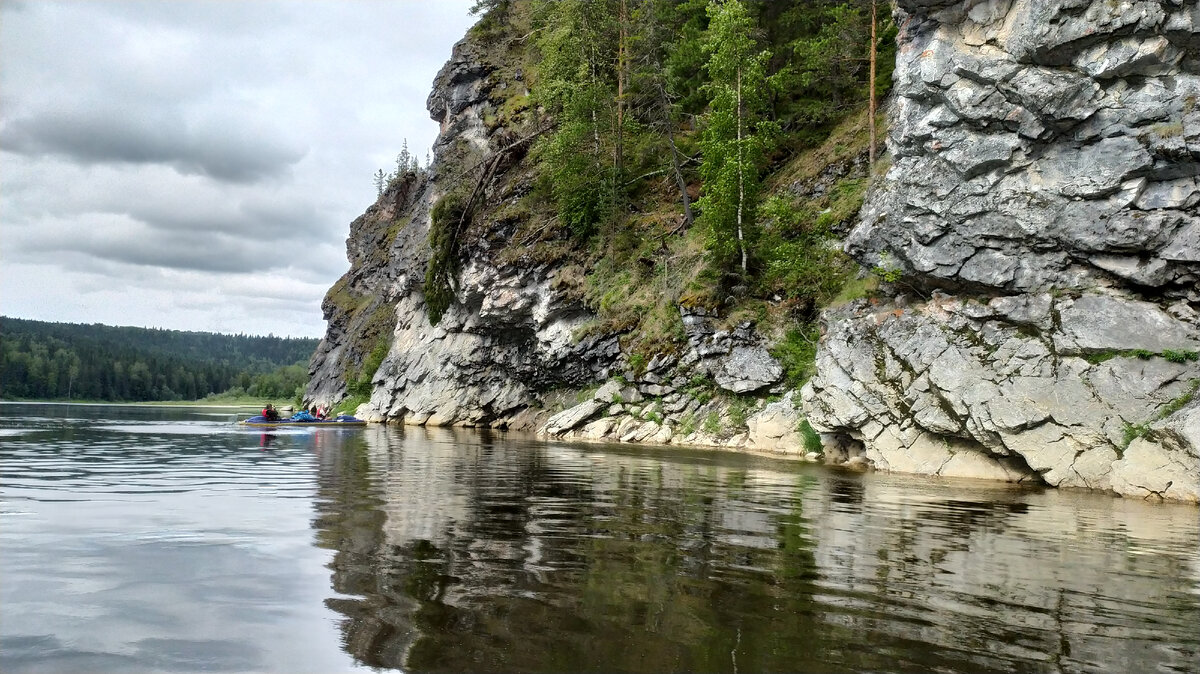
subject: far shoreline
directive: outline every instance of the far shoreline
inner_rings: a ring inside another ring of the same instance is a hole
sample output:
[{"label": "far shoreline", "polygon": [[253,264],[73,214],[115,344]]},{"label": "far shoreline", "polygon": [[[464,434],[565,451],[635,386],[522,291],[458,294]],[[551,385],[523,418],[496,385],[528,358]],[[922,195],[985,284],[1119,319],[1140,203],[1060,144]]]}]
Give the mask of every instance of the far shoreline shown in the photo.
[{"label": "far shoreline", "polygon": [[127,402],[78,401],[9,400],[0,400],[0,405],[74,405],[97,406],[136,407],[198,407],[222,409],[260,409],[267,402],[282,408],[294,407],[294,403],[279,401],[248,402],[242,403],[220,402],[209,403],[201,401],[149,401]]}]

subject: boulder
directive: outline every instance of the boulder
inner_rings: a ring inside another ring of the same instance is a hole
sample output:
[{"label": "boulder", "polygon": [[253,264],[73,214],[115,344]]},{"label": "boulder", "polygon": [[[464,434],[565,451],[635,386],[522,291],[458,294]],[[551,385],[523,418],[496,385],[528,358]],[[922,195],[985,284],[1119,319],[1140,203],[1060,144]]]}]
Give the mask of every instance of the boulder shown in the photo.
[{"label": "boulder", "polygon": [[802,413],[796,407],[793,401],[793,394],[789,393],[784,399],[767,404],[763,409],[748,417],[746,422],[748,428],[747,447],[756,450],[790,454],[799,454],[804,452],[803,439],[798,430],[803,417]]},{"label": "boulder", "polygon": [[1150,497],[1200,503],[1200,396],[1195,396],[1192,403],[1170,416],[1153,424],[1145,436],[1134,439],[1124,451],[1122,457],[1112,464],[1111,488],[1123,495],[1142,498]]},{"label": "boulder", "polygon": [[722,358],[714,376],[717,385],[726,390],[736,393],[747,393],[765,388],[780,381],[783,375],[783,368],[769,353],[763,346],[737,346],[732,349],[728,356]]},{"label": "boulder", "polygon": [[668,385],[650,384],[639,385],[639,390],[647,396],[656,397],[660,397],[668,395],[675,392],[674,388]]},{"label": "boulder", "polygon": [[617,425],[617,420],[610,416],[607,416],[591,422],[585,425],[579,432],[579,436],[586,439],[598,440],[606,437],[610,435]]},{"label": "boulder", "polygon": [[641,403],[645,398],[636,386],[626,385],[621,388],[618,394],[624,403]]},{"label": "boulder", "polygon": [[622,386],[619,381],[613,379],[606,382],[597,390],[593,396],[594,400],[601,403],[630,402],[620,397]]},{"label": "boulder", "polygon": [[606,408],[606,405],[593,398],[552,416],[541,430],[543,434],[556,435],[572,430],[586,421],[598,412]]}]

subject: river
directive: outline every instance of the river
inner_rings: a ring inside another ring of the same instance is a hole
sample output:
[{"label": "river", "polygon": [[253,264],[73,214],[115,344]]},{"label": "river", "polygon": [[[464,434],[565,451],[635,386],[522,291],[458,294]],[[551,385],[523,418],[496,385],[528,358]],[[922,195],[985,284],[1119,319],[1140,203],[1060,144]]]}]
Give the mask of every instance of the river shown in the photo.
[{"label": "river", "polygon": [[204,408],[0,404],[0,670],[7,672],[345,671],[395,668],[413,671],[1193,671],[1200,671],[1200,509],[1189,506],[989,483],[846,472],[750,455],[669,448],[568,444],[497,432],[411,428],[249,430],[233,425],[231,412]]}]

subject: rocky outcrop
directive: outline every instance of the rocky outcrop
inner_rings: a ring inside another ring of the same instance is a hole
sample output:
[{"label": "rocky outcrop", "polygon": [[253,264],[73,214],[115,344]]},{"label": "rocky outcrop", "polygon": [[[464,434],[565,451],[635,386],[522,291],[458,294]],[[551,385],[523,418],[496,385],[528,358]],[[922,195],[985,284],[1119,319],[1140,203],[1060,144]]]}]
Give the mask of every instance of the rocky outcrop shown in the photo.
[{"label": "rocky outcrop", "polygon": [[[826,430],[840,431],[863,443],[876,468],[943,475],[968,473],[1020,480],[1036,479],[1054,486],[1114,489],[1113,472],[1137,428],[1152,421],[1190,394],[1200,369],[1188,356],[1200,347],[1200,328],[1176,319],[1152,304],[1105,297],[1054,298],[1047,294],[997,297],[986,303],[937,293],[931,301],[893,310],[862,303],[829,317],[829,330],[818,356],[818,374],[805,390],[813,423]],[[1138,318],[1131,323],[1094,319],[1089,312],[1106,310]],[[1145,330],[1156,324],[1170,325],[1175,332]]]},{"label": "rocky outcrop", "polygon": [[400,235],[415,220],[419,222],[427,218],[429,183],[425,176],[409,172],[391,183],[377,201],[366,212],[351,223],[347,246],[350,269],[328,292],[321,306],[328,329],[310,361],[310,380],[306,392],[307,402],[328,404],[346,397],[348,383],[361,375],[361,365],[380,341],[390,341],[390,333],[395,323],[395,313],[391,302],[398,279],[397,270],[416,263],[413,252],[403,245],[409,237]]},{"label": "rocky outcrop", "polygon": [[827,313],[814,381],[804,390],[805,405],[818,429],[861,445],[877,468],[938,475],[967,474],[1200,501],[1200,437],[1194,406],[1184,405],[1200,376],[1200,213],[1200,5],[1172,0],[1119,2],[1076,0],[899,0],[900,33],[889,148],[894,164],[870,196],[845,248],[863,264],[894,280],[894,302],[854,305]]},{"label": "rocky outcrop", "polygon": [[869,265],[892,264],[926,284],[972,291],[1030,292],[1052,288],[1116,285],[1200,302],[1200,185],[1197,180],[1200,157],[1200,8],[1174,0],[1125,2],[1066,0],[999,0],[956,2],[902,1],[890,150],[895,160],[883,187],[873,192],[846,249]]},{"label": "rocky outcrop", "polygon": [[747,400],[735,395],[752,391],[782,393],[783,368],[769,353],[762,338],[747,321],[729,330],[719,328],[717,316],[701,308],[680,308],[689,345],[681,355],[660,354],[638,371],[625,367],[619,376],[604,383],[596,392],[551,417],[539,430],[543,434],[573,439],[735,448],[795,455],[805,451],[799,428],[802,419],[790,391],[780,400],[769,403],[763,398]]},{"label": "rocky outcrop", "polygon": [[[539,406],[539,393],[559,387],[582,387],[609,375],[619,351],[615,334],[575,340],[575,331],[593,316],[560,286],[561,266],[516,267],[498,262],[497,250],[485,236],[468,237],[457,249],[454,300],[436,326],[431,324],[424,294],[425,271],[430,259],[431,207],[448,191],[479,178],[480,171],[513,144],[513,131],[486,122],[495,112],[495,97],[522,83],[500,75],[477,36],[470,36],[455,46],[452,57],[437,76],[426,107],[442,128],[434,147],[435,161],[425,175],[394,180],[375,205],[352,225],[348,247],[351,269],[328,296],[323,309],[330,328],[313,358],[307,401],[332,402],[345,396],[347,379],[370,377],[371,401],[358,411],[369,420],[436,425],[512,425],[526,408]],[[388,352],[374,374],[358,372],[366,355],[377,342],[374,336],[364,336],[373,316]],[[489,193],[501,194],[522,178],[519,169],[483,178]],[[508,168],[521,161],[520,153],[499,156]],[[489,228],[491,210],[485,205],[478,219]]]},{"label": "rocky outcrop", "polygon": [[1150,496],[1195,502],[1200,502],[1200,492],[1197,488],[1196,476],[1200,471],[1200,463],[1197,459],[1196,438],[1200,436],[1200,396],[1196,396],[1193,385],[1193,400],[1190,405],[1163,420],[1154,423],[1144,437],[1134,439],[1125,451],[1123,457],[1113,464],[1112,489],[1124,495],[1146,498]]},{"label": "rocky outcrop", "polygon": [[[396,179],[350,230],[350,269],[325,299],[328,333],[314,357],[307,401],[331,402],[368,387],[372,394],[359,413],[374,421],[537,428],[554,437],[747,448],[898,471],[1100,489],[1149,498],[1200,501],[1200,428],[1195,399],[1200,370],[1200,15],[1197,3],[1163,0],[898,0],[899,45],[888,143],[891,169],[872,189],[857,224],[846,235],[846,251],[885,279],[883,300],[858,301],[825,313],[815,376],[796,400],[765,338],[748,322],[730,324],[704,307],[680,307],[685,339],[647,361],[622,353],[619,334],[604,334],[581,299],[583,270],[566,242],[543,260],[513,240],[534,173],[524,156],[537,130],[515,111],[528,104],[521,71],[510,62],[526,32],[469,34],[437,77],[426,106],[441,127],[432,168]],[[436,242],[449,238],[452,303],[433,326],[423,286]],[[433,205],[448,195],[462,195],[475,213],[431,237]],[[862,163],[857,158],[826,166],[798,189],[818,194]],[[363,371],[371,353],[384,354],[377,371]],[[825,455],[810,451],[817,435],[821,434]],[[568,401],[567,390],[591,392]]]},{"label": "rocky outcrop", "polygon": [[759,450],[777,453],[798,454],[806,449],[800,426],[805,420],[796,403],[795,392],[789,392],[783,399],[766,404],[758,411],[747,419],[747,447]]},{"label": "rocky outcrop", "polygon": [[556,386],[583,386],[608,373],[609,364],[619,351],[615,337],[574,341],[571,333],[590,317],[576,307],[556,305],[557,295],[548,289],[554,272],[546,276],[495,278],[496,269],[475,263],[461,275],[465,301],[449,310],[437,327],[431,327],[420,295],[404,295],[396,305],[397,323],[390,352],[375,375],[368,420],[393,420],[409,424],[509,426],[515,416],[535,402],[537,392]]},{"label": "rocky outcrop", "polygon": [[[330,327],[312,362],[306,402],[335,402],[350,390],[370,389],[370,400],[358,410],[367,419],[411,424],[528,427],[546,420],[530,411],[550,407],[560,389],[584,389],[618,374],[626,378],[617,397],[634,406],[637,428],[626,422],[627,413],[601,435],[593,423],[588,433],[621,439],[668,441],[677,434],[661,425],[701,413],[727,419],[729,410],[710,401],[711,394],[689,395],[693,380],[703,378],[709,388],[735,394],[764,393],[780,382],[784,371],[749,323],[725,327],[716,315],[701,309],[681,309],[689,346],[680,354],[662,354],[636,369],[621,352],[617,335],[585,330],[595,319],[579,299],[579,268],[563,258],[545,262],[512,254],[514,226],[503,211],[530,190],[533,172],[523,159],[529,145],[521,142],[538,134],[530,120],[501,119],[501,109],[512,110],[514,97],[528,96],[520,70],[512,67],[509,45],[522,43],[522,32],[509,35],[472,30],[437,76],[426,107],[441,127],[432,168],[394,180],[370,209],[352,224],[348,248],[351,269],[330,292],[323,307]],[[425,294],[426,272],[432,258],[433,207],[443,196],[473,192],[483,196],[464,231],[453,231],[451,304],[433,326]],[[603,402],[589,401],[546,426],[550,432],[578,432],[614,404],[607,392]],[[387,351],[376,371],[363,371],[369,354],[381,346]]]},{"label": "rocky outcrop", "polygon": [[593,393],[574,405],[555,414],[539,429],[541,434],[575,440],[712,447],[756,451],[819,460],[824,457],[820,453],[807,454],[800,426],[804,420],[791,391],[781,399],[769,402],[764,398],[747,401],[736,398],[714,397],[712,388],[695,386],[657,398],[643,396],[640,391],[657,385],[650,384],[628,385],[617,379],[611,379]]},{"label": "rocky outcrop", "polygon": [[[760,391],[778,383],[783,377],[783,368],[767,350],[764,338],[757,333],[750,322],[739,323],[733,330],[721,330],[716,327],[716,314],[700,308],[681,308],[681,317],[688,340],[689,348],[680,363],[683,370],[694,370],[713,377],[720,388],[738,394]],[[651,364],[661,367],[671,364],[664,357]]]}]

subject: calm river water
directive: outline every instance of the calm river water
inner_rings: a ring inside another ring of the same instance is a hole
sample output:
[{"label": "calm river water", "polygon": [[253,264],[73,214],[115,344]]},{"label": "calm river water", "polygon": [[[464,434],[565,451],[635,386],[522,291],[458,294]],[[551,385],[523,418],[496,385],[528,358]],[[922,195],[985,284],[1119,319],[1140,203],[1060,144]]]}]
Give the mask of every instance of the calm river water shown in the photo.
[{"label": "calm river water", "polygon": [[52,671],[254,671],[329,672],[372,668],[443,671],[1200,671],[1200,511],[1193,507],[997,485],[854,473],[731,453],[554,443],[498,433],[390,428],[264,432],[237,428],[230,413],[213,409],[0,404],[0,670],[8,673]]}]

